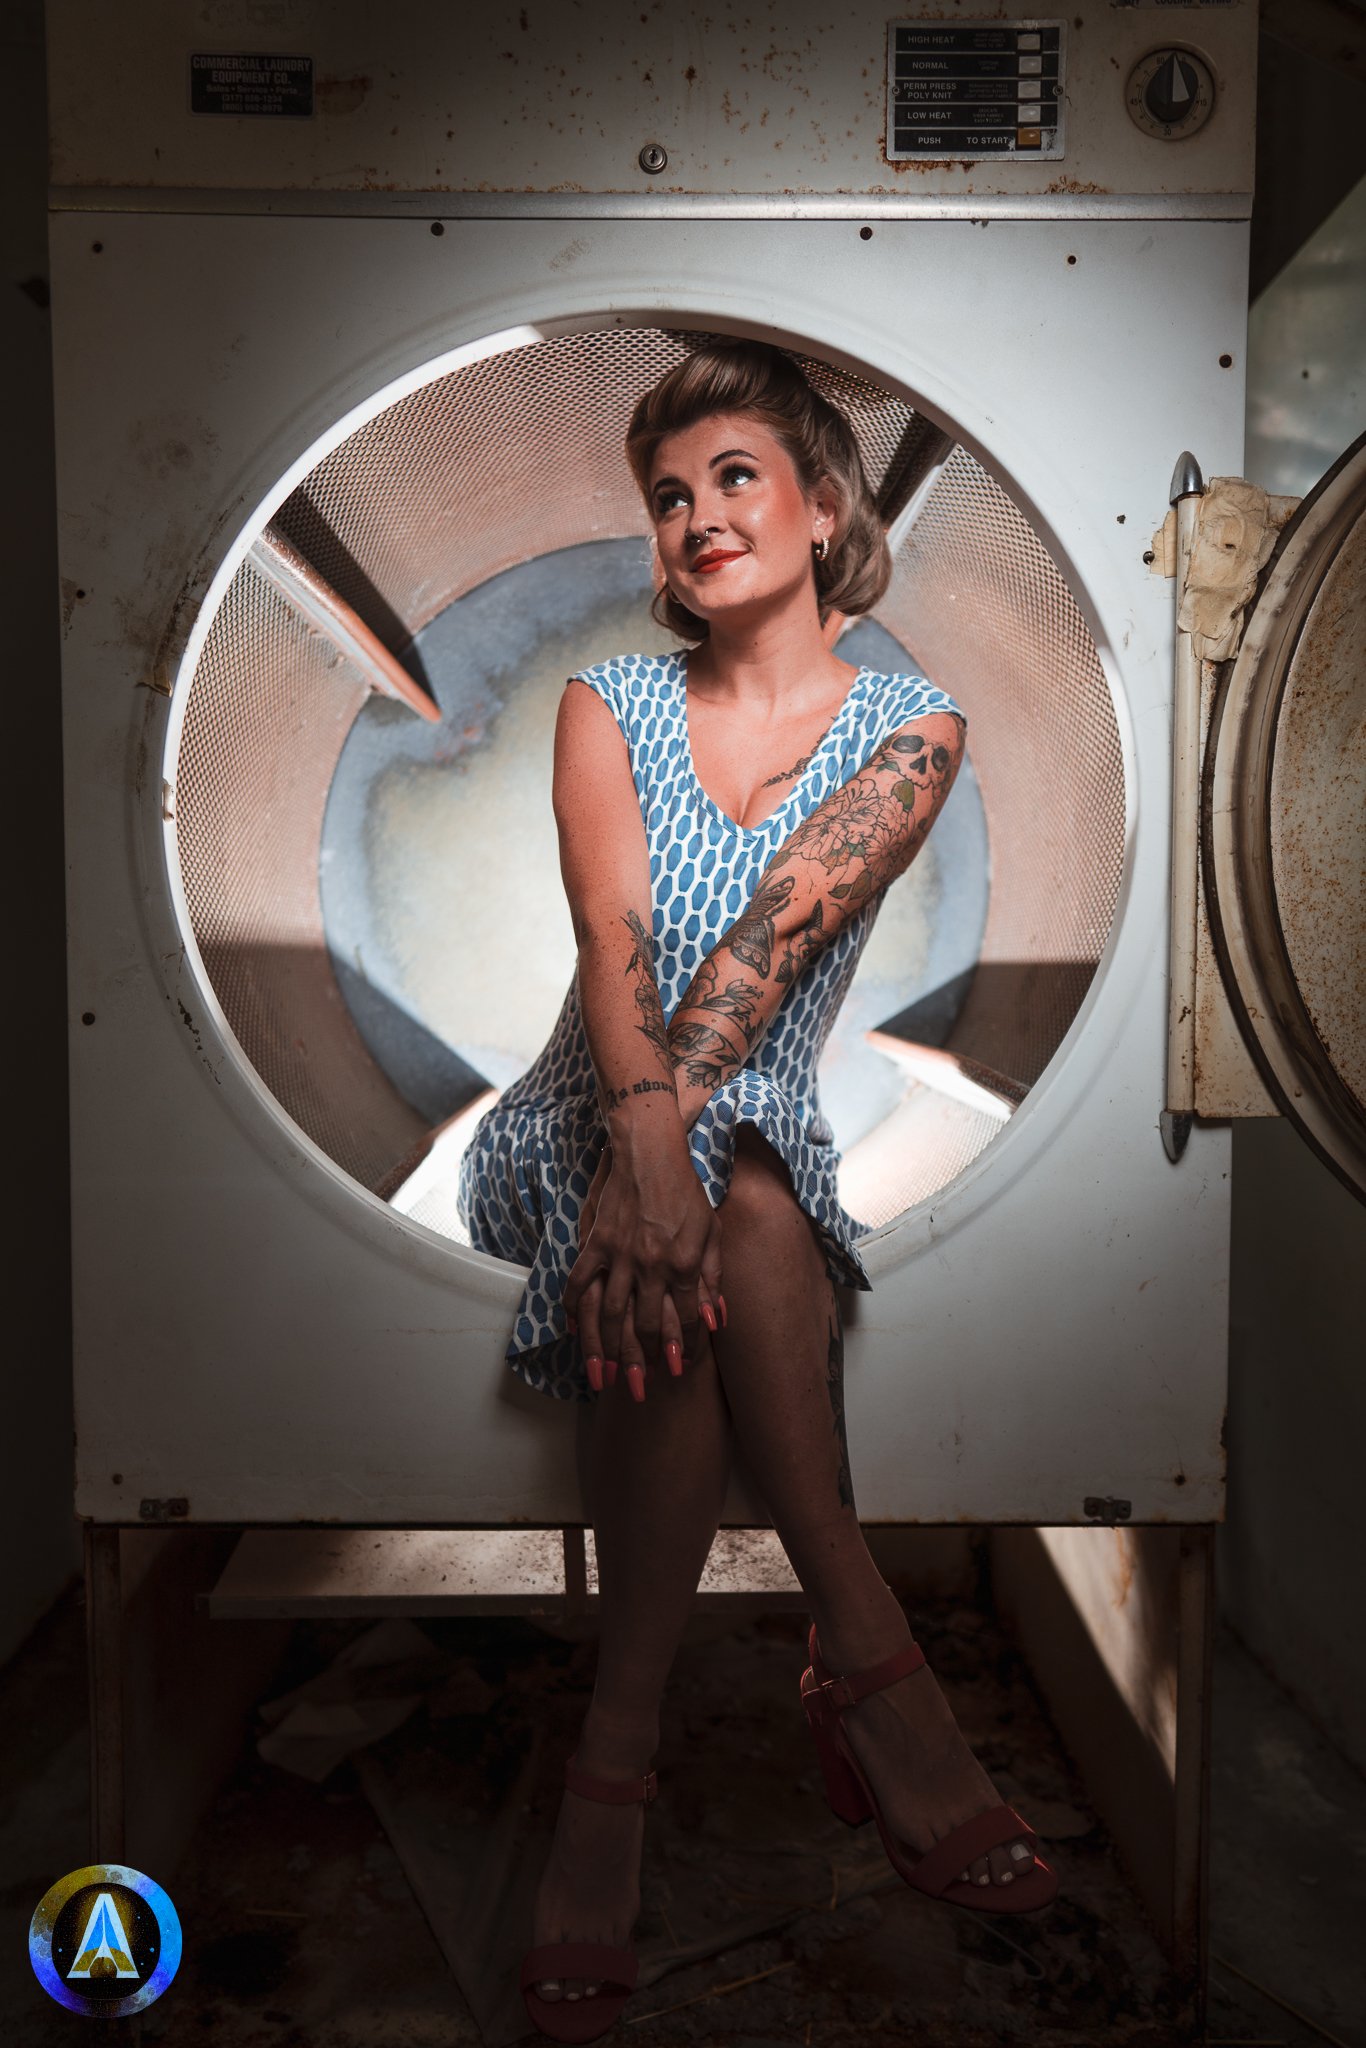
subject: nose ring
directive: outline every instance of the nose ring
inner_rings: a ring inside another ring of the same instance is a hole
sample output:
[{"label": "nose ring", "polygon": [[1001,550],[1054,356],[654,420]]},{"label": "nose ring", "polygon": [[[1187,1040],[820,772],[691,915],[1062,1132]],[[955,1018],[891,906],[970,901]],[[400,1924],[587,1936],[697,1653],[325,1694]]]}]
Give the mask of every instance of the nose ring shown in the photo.
[{"label": "nose ring", "polygon": [[692,529],[688,530],[686,537],[689,544],[695,546],[700,545],[710,535],[720,530],[716,526],[710,525],[705,527],[699,532]]}]

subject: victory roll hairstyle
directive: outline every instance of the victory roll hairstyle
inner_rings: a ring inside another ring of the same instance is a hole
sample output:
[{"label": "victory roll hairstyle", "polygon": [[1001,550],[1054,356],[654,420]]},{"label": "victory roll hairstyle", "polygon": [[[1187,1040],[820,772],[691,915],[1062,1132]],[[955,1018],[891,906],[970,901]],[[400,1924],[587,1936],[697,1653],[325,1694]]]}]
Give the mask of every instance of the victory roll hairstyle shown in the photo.
[{"label": "victory roll hairstyle", "polygon": [[[865,475],[855,436],[845,416],[815,390],[795,362],[780,350],[764,343],[745,342],[705,344],[670,371],[636,404],[625,440],[627,460],[648,506],[650,469],[662,439],[719,413],[747,415],[761,422],[784,446],[808,496],[824,483],[838,508],[826,559],[813,561],[821,621],[835,610],[855,617],[871,610],[887,589],[892,569],[885,533]],[[680,602],[666,585],[657,595],[651,610],[658,621],[689,642],[706,639],[709,625]]]}]

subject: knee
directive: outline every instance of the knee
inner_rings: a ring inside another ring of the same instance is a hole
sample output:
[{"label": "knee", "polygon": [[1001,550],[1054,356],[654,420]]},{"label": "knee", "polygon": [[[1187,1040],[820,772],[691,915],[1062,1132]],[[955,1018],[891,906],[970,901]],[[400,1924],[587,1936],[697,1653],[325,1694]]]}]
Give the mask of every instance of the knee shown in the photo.
[{"label": "knee", "polygon": [[806,1221],[794,1193],[787,1167],[779,1156],[751,1125],[741,1125],[737,1133],[731,1179],[721,1210],[728,1223],[741,1223],[750,1228],[790,1230]]}]

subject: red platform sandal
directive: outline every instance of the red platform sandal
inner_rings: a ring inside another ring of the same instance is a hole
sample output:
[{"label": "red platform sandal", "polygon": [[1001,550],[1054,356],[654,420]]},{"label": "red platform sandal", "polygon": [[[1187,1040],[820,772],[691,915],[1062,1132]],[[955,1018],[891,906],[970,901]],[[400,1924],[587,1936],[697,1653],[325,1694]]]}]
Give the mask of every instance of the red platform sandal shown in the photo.
[{"label": "red platform sandal", "polygon": [[[528,1952],[521,1965],[520,1980],[526,2009],[537,2028],[551,2039],[566,2043],[586,2043],[596,2040],[613,2026],[635,1987],[639,1960],[629,1947],[587,1942],[545,1944]],[[605,1780],[581,1770],[572,1756],[564,1765],[564,1785],[577,1795],[610,1804],[650,1803],[657,1795],[656,1771],[628,1780]],[[541,1981],[578,1977],[601,1987],[592,1997],[547,2001],[535,1988]]]},{"label": "red platform sandal", "polygon": [[[1037,1910],[1057,1896],[1057,1875],[1037,1856],[1036,1837],[1019,1815],[1003,1803],[971,1818],[913,1862],[907,1862],[885,1823],[880,1807],[840,1724],[843,1710],[915,1671],[926,1661],[920,1646],[913,1643],[880,1664],[844,1677],[834,1677],[820,1659],[814,1623],[809,1636],[810,1666],[801,1679],[802,1700],[816,1744],[830,1806],[839,1818],[852,1826],[874,1818],[888,1858],[905,1883],[928,1896],[980,1912],[1015,1913]],[[1035,1852],[1035,1861],[1027,1874],[1015,1876],[1011,1884],[983,1886],[961,1881],[961,1872],[993,1847],[1023,1839]]]}]

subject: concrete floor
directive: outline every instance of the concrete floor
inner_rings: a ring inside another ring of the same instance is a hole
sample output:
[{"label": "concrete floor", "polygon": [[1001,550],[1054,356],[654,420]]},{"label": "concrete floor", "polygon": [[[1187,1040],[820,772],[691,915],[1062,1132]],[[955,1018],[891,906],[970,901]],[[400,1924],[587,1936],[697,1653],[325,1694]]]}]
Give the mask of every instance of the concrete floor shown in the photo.
[{"label": "concrete floor", "polygon": [[[738,1624],[697,1617],[674,1668],[659,1760],[661,1795],[649,1816],[640,1926],[641,1983],[612,2041],[740,2048],[850,2048],[861,2042],[964,2048],[1015,2042],[1163,2047],[1189,2037],[1127,1883],[1018,1661],[989,1613],[960,1602],[912,1602],[910,1616],[979,1755],[1043,1836],[1063,1891],[1048,1915],[1003,1923],[932,1907],[897,1881],[871,1829],[844,1830],[825,1808],[796,1694],[805,1630],[792,1614]],[[211,2039],[222,2048],[474,2048],[482,2036],[451,1963],[470,1987],[485,2041],[511,2041],[526,2032],[514,1979],[533,1888],[556,1807],[556,1761],[569,1751],[592,1679],[592,1645],[559,1640],[519,1621],[422,1623],[441,1656],[420,1706],[401,1727],[313,1784],[246,1751],[169,1886],[186,1933],[186,1956],[174,1986],[142,2021],[146,2043]],[[1216,1662],[1210,2043],[1366,2045],[1361,1929],[1366,1925],[1366,1786],[1236,1643],[1224,1638]],[[46,1886],[87,1857],[83,1599],[73,1590],[0,1676],[0,2009],[12,2048],[69,2048],[73,2019],[45,1998],[27,1964],[26,1925]],[[274,1692],[305,1680],[369,1624],[299,1624]],[[479,1925],[480,1871],[507,1826],[503,1904]]]}]

